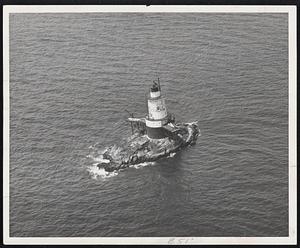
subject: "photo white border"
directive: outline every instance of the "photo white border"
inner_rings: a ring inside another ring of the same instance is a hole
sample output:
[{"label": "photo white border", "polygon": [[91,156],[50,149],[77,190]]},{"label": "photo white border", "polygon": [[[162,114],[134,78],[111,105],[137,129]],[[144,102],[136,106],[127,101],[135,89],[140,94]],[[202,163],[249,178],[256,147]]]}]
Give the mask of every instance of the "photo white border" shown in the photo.
[{"label": "photo white border", "polygon": [[[225,244],[229,245],[240,244],[255,244],[292,245],[297,243],[297,73],[296,18],[296,6],[262,5],[257,6],[225,5],[161,5],[152,5],[150,6],[140,5],[50,5],[7,5],[3,7],[3,111],[4,109],[3,120],[3,240],[4,244],[13,244],[17,245],[22,244],[58,245],[63,244],[79,245],[86,244],[118,244],[129,245],[133,244],[150,245],[172,244],[176,245],[183,244],[193,245],[206,244],[212,245]],[[18,238],[9,236],[9,13],[69,13],[76,13],[109,12],[182,12],[205,13],[288,13],[288,21],[289,25],[288,29],[289,47],[289,237],[101,237],[85,237],[81,238],[77,237],[38,237],[22,237]]]}]

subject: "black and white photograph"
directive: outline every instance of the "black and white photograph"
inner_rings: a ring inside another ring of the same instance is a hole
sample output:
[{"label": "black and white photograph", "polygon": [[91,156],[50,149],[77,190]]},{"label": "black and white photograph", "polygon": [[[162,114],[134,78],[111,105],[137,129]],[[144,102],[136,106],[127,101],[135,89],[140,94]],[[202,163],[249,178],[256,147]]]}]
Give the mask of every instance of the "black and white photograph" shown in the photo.
[{"label": "black and white photograph", "polygon": [[296,6],[215,6],[47,6],[4,6],[4,219],[4,239],[7,244],[237,244],[296,244]]}]

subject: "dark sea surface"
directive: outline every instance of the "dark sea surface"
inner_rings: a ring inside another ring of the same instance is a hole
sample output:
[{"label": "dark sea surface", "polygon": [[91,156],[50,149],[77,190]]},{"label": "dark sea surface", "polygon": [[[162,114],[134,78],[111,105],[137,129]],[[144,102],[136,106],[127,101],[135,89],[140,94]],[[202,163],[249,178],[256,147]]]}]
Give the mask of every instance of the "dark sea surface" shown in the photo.
[{"label": "dark sea surface", "polygon": [[[64,14],[10,14],[10,217],[10,236],[15,237],[46,237],[170,236],[288,236],[288,14],[270,14],[146,13]],[[201,132],[196,145],[181,151],[173,157],[108,175],[96,169],[95,163],[98,158],[91,158],[91,148],[96,145],[100,149],[118,143],[132,133],[126,119],[128,115],[125,109],[143,117],[146,112],[145,94],[156,77],[160,78],[168,110],[176,115],[178,121],[190,122],[198,119]]]}]

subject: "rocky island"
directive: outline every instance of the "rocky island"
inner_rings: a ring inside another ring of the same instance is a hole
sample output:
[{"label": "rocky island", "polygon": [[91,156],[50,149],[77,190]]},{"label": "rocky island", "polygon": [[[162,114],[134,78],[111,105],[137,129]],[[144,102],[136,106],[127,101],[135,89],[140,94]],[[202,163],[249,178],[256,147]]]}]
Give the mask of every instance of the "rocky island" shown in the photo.
[{"label": "rocky island", "polygon": [[184,147],[195,144],[196,140],[200,133],[197,122],[187,123],[176,123],[174,115],[167,113],[165,102],[161,95],[161,89],[159,79],[154,82],[147,99],[148,111],[146,118],[134,118],[133,114],[128,119],[131,125],[132,132],[132,136],[127,139],[126,143],[121,146],[114,145],[109,147],[103,152],[101,162],[97,163],[98,168],[103,168],[105,171],[110,172],[126,168],[133,165],[145,162],[152,162],[164,157],[171,156]]}]

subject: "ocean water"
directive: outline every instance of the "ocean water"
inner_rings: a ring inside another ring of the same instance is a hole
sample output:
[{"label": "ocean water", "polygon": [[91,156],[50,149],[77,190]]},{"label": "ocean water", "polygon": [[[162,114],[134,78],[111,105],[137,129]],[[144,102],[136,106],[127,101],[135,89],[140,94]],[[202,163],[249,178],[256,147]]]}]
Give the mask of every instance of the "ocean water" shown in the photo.
[{"label": "ocean water", "polygon": [[[79,237],[216,236],[288,236],[288,14],[278,14],[154,13],[132,13],[50,14],[10,14],[10,229],[10,236],[15,237]],[[168,110],[176,115],[178,121],[198,121],[201,132],[196,145],[181,151],[172,157],[149,164],[144,164],[108,175],[96,169],[94,159],[90,156],[92,148],[100,150],[129,136],[131,131],[126,119],[128,115],[127,110],[141,117],[146,113],[145,94],[156,77],[160,79]]]}]

